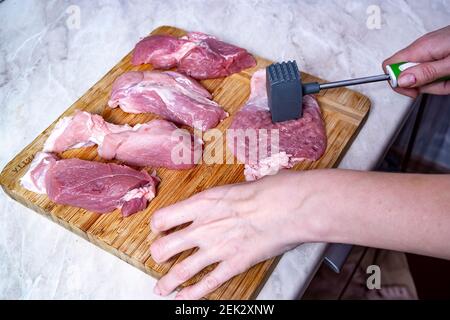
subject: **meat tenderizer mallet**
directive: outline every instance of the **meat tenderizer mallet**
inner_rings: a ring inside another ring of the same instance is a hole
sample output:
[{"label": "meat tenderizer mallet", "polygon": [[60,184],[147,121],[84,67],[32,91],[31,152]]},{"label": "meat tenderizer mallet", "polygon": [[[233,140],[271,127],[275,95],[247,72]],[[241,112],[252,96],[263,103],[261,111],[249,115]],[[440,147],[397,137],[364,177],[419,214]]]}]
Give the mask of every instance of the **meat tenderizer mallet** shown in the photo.
[{"label": "meat tenderizer mallet", "polygon": [[[386,68],[388,73],[374,76],[324,83],[313,82],[311,83],[302,83],[300,73],[298,69],[296,61],[287,61],[289,62],[276,63],[271,65],[266,68],[266,83],[268,98],[268,102],[272,117],[272,123],[298,119],[302,116],[302,99],[303,95],[318,93],[320,90],[384,81],[389,81],[393,88],[398,87],[398,79],[403,71],[411,67],[418,65],[419,63],[403,62],[387,65]],[[450,76],[446,76],[436,81],[443,81],[450,80]]]}]

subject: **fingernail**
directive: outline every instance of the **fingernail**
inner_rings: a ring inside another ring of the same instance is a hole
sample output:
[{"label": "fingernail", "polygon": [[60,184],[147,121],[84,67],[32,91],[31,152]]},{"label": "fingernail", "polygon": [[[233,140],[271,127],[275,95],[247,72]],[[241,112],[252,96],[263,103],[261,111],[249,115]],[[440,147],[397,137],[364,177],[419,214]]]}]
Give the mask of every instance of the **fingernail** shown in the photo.
[{"label": "fingernail", "polygon": [[159,285],[155,285],[153,292],[157,295],[161,295],[161,292],[158,286]]},{"label": "fingernail", "polygon": [[398,80],[398,83],[400,87],[409,87],[413,86],[416,82],[416,79],[414,75],[412,74],[402,74]]}]

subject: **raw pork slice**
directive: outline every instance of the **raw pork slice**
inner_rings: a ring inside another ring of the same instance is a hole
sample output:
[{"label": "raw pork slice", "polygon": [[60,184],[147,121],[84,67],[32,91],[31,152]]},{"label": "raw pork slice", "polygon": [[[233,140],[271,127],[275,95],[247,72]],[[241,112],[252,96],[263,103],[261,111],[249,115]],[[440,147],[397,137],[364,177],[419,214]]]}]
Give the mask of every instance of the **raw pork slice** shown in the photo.
[{"label": "raw pork slice", "polygon": [[239,72],[244,69],[256,66],[256,59],[244,49],[224,42],[219,40],[213,36],[198,32],[190,32],[186,36],[179,38],[161,35],[153,35],[145,38],[138,43],[135,48],[133,53],[132,64],[137,65],[151,63],[154,68],[159,68],[166,69],[178,66],[178,71],[197,79],[206,79],[224,77]]},{"label": "raw pork slice", "polygon": [[36,155],[28,171],[21,180],[22,185],[29,190],[38,193],[47,194],[50,199],[56,203],[80,207],[93,212],[105,213],[121,208],[122,216],[128,216],[146,208],[148,202],[154,198],[156,193],[156,187],[159,181],[155,174],[149,175],[145,170],[139,171],[123,165],[110,164],[74,159],[58,160],[54,154],[42,152]]},{"label": "raw pork slice", "polygon": [[202,140],[191,135],[187,130],[180,129],[172,123],[164,120],[154,120],[144,124],[138,124],[133,127],[126,125],[116,125],[106,122],[101,116],[77,110],[74,116],[66,117],[58,122],[44,145],[44,152],[62,152],[69,149],[98,144],[98,155],[105,159],[117,159],[131,165],[161,167],[173,169],[188,169],[193,167],[200,161],[202,153]]},{"label": "raw pork slice", "polygon": [[45,142],[43,150],[45,152],[62,152],[69,149],[78,148],[95,145],[101,145],[105,136],[111,133],[115,133],[119,132],[133,130],[129,125],[115,125],[107,122],[99,115],[77,110],[74,116],[65,117],[58,121],[50,135]]},{"label": "raw pork slice", "polygon": [[20,180],[23,187],[35,193],[46,194],[46,187],[45,180],[48,170],[58,159],[55,154],[43,152],[38,152],[35,156],[28,170],[25,174]]},{"label": "raw pork slice", "polygon": [[[303,97],[303,118],[296,120],[292,120],[279,123],[272,123],[267,97],[266,86],[266,74],[264,69],[256,72],[251,79],[251,94],[245,106],[235,116],[228,132],[227,143],[239,161],[245,163],[245,175],[247,180],[254,180],[269,174],[274,174],[283,168],[290,168],[296,163],[305,159],[316,160],[320,158],[325,151],[327,143],[325,128],[321,115],[319,106],[314,96],[308,95]],[[250,142],[252,133],[254,136],[254,143]]]},{"label": "raw pork slice", "polygon": [[195,166],[201,160],[202,152],[202,140],[193,136],[186,130],[177,128],[173,123],[163,120],[154,120],[147,123],[135,125],[131,130],[106,135],[102,144],[98,147],[98,152],[101,157],[107,159],[117,159],[129,164],[140,166],[146,166],[163,167],[173,169],[189,169]]},{"label": "raw pork slice", "polygon": [[221,106],[212,100],[209,92],[194,80],[179,73],[171,71],[162,72],[152,71],[133,71],[124,74],[117,78],[113,86],[111,95],[108,105],[112,108],[119,106],[123,111],[131,113],[154,113],[164,118],[179,124],[184,124],[204,131],[214,127],[222,120],[228,116]]}]

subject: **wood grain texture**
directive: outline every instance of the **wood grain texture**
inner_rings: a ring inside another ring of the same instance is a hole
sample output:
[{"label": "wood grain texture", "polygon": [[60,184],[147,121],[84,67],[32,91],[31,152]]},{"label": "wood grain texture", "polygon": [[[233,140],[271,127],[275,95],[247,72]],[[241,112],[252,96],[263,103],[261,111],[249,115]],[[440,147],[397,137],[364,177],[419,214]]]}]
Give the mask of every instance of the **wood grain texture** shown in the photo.
[{"label": "wood grain texture", "polygon": [[[156,171],[162,180],[155,198],[145,210],[124,219],[117,210],[108,214],[101,215],[78,208],[53,203],[44,195],[39,195],[26,190],[20,186],[19,179],[26,171],[35,154],[41,150],[46,139],[59,118],[6,165],[0,176],[0,183],[7,194],[17,201],[52,220],[154,277],[160,277],[168,271],[172,265],[190,255],[192,251],[182,253],[163,264],[156,264],[150,255],[149,247],[156,236],[150,232],[149,219],[155,210],[187,198],[196,193],[214,186],[244,181],[243,164],[225,165],[211,165],[201,164],[190,170],[178,171],[161,168]],[[326,152],[322,158],[315,162],[305,161],[296,165],[294,169],[300,170],[335,167],[362,125],[369,111],[370,103],[367,97],[346,88],[320,92],[318,99],[326,125],[328,144]],[[131,70],[151,70],[150,64],[137,67],[130,65],[131,53],[126,56],[65,112],[60,117],[72,115],[76,109],[84,110],[102,115],[106,121],[118,124],[136,124],[145,122],[158,117],[150,114],[135,115],[122,112],[119,108],[111,109],[106,106],[113,82],[119,75]],[[205,80],[201,83],[212,93],[214,100],[223,106],[230,115],[218,127],[222,132],[229,126],[235,113],[245,104],[250,92],[250,78],[255,71],[270,64],[268,60],[257,57],[257,66],[222,79]],[[255,266],[246,272],[233,278],[207,297],[209,299],[246,299],[255,297],[261,285],[276,263],[276,259],[271,259]],[[62,159],[75,157],[88,160],[103,161],[97,154],[95,146],[67,151],[61,154]],[[176,36],[185,35],[184,31],[173,27],[163,26],[154,30],[151,34],[168,34]],[[304,81],[319,81],[321,80],[308,74],[302,74]],[[187,285],[199,280],[211,267],[192,279]],[[228,150],[228,159],[235,159]]]}]

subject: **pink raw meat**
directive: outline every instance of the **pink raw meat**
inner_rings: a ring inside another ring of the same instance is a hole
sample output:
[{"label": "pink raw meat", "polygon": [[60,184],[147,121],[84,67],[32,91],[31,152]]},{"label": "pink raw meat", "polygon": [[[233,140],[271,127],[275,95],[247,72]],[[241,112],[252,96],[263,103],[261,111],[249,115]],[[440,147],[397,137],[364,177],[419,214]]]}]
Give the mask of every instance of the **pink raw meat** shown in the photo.
[{"label": "pink raw meat", "polygon": [[64,118],[59,121],[44,145],[44,152],[62,152],[68,149],[97,144],[99,156],[106,159],[117,159],[131,165],[142,166],[164,167],[172,169],[188,169],[193,167],[200,161],[202,153],[202,140],[191,135],[187,130],[180,129],[172,123],[164,120],[154,120],[144,124],[139,124],[132,127],[128,125],[116,125],[106,122],[101,116],[78,110],[74,116]]},{"label": "pink raw meat", "polygon": [[[303,118],[296,120],[292,120],[279,123],[272,123],[267,97],[266,86],[266,74],[264,68],[254,74],[251,81],[251,94],[245,106],[235,116],[229,129],[234,129],[234,136],[227,140],[228,145],[240,161],[245,163],[245,174],[247,180],[254,180],[269,174],[274,174],[282,168],[290,168],[296,163],[303,160],[317,160],[324,154],[327,144],[326,133],[319,106],[313,95],[303,96]],[[242,138],[243,134],[248,136],[252,131],[255,135],[255,143],[251,143],[248,139]],[[272,134],[276,134],[274,139],[279,139],[272,141]],[[233,134],[233,130],[227,134]]]},{"label": "pink raw meat", "polygon": [[131,127],[127,125],[115,125],[107,122],[99,115],[89,113],[77,110],[74,116],[65,117],[58,121],[50,135],[45,142],[43,150],[45,152],[62,152],[69,149],[90,146],[95,144],[100,145],[107,134],[131,130]]},{"label": "pink raw meat", "polygon": [[[159,181],[155,174],[149,175],[145,170],[139,171],[123,165],[110,164],[74,159],[58,160],[54,155],[42,152],[36,155],[28,171],[21,180],[23,186],[34,192],[47,194],[50,199],[56,203],[80,207],[98,213],[105,213],[121,208],[122,216],[128,216],[146,208],[148,202],[154,198],[156,193],[156,187]],[[42,181],[42,173],[44,173],[44,184],[33,185],[35,181]],[[41,169],[36,171],[36,167]]]},{"label": "pink raw meat", "polygon": [[162,72],[152,71],[145,71],[143,72],[133,71],[124,74],[117,78],[113,86],[111,95],[108,105],[112,108],[119,106],[123,111],[131,113],[154,113],[164,118],[179,124],[184,124],[204,131],[213,128],[228,115],[221,106],[211,100],[211,96],[209,92],[194,80],[179,73],[171,71]]},{"label": "pink raw meat", "polygon": [[22,186],[28,190],[37,193],[46,193],[46,189],[45,180],[48,170],[58,159],[55,154],[43,152],[38,152],[35,156],[28,170],[25,174],[20,180]]},{"label": "pink raw meat", "polygon": [[156,68],[168,69],[177,66],[179,71],[197,79],[206,79],[224,77],[241,71],[244,69],[256,66],[256,59],[244,49],[224,42],[219,40],[213,36],[198,32],[190,32],[186,36],[179,38],[168,36],[155,35],[147,37],[140,41],[136,46],[134,50],[132,62],[135,65],[150,63]]},{"label": "pink raw meat", "polygon": [[[193,167],[200,161],[202,153],[202,142],[200,138],[195,138],[186,130],[177,128],[173,123],[163,120],[154,120],[142,125],[137,125],[131,130],[106,135],[98,150],[99,155],[105,159],[111,159],[115,158],[128,164],[140,166],[146,165],[157,167],[162,167],[174,169],[188,169]],[[179,155],[177,151],[186,152],[186,155]]]},{"label": "pink raw meat", "polygon": [[136,46],[133,52],[132,63],[134,65],[138,65],[146,63],[151,63],[155,68],[168,69],[176,66],[179,60],[190,50],[194,48],[196,44],[190,41],[184,39],[180,39],[172,36],[158,35],[154,35],[142,39]]}]

